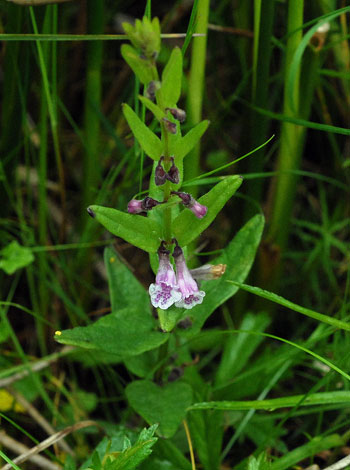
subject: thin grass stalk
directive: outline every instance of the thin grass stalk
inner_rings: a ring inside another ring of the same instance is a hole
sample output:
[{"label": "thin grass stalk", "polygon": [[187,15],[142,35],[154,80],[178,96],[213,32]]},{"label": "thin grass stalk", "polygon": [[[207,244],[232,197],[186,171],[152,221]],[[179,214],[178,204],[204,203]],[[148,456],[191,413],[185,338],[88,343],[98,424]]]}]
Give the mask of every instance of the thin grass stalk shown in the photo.
[{"label": "thin grass stalk", "polygon": [[[264,109],[268,108],[268,101],[270,70],[270,64],[272,48],[272,41],[275,5],[275,0],[255,0],[254,15],[254,35],[253,58],[252,95],[252,99],[253,105]],[[251,136],[249,145],[254,148],[258,146],[266,140],[268,127],[270,120],[267,116],[263,115],[252,110],[250,125],[250,132]],[[263,171],[265,149],[256,152],[255,156],[248,160],[248,172],[258,172]],[[263,188],[263,181],[261,180],[249,185],[248,189],[248,196],[256,200],[261,201]],[[253,215],[255,208],[247,202],[244,213],[244,221]]]},{"label": "thin grass stalk", "polygon": [[[191,59],[191,66],[188,85],[187,106],[187,122],[191,127],[200,122],[202,115],[202,108],[204,84],[205,64],[206,60],[209,7],[210,3],[209,0],[199,0],[197,8],[197,23],[195,32],[206,35],[203,37],[197,37],[193,39]],[[184,166],[186,179],[192,179],[199,175],[200,161],[200,143],[195,148],[186,158],[184,162]],[[190,191],[195,197],[198,191],[198,186],[190,187]]]},{"label": "thin grass stalk", "polygon": [[[18,99],[18,83],[16,79],[18,72],[21,48],[20,43],[16,42],[11,44],[7,42],[3,62],[2,96],[1,111],[0,155],[2,159],[9,154],[18,144],[20,137],[22,122],[19,116],[21,116],[20,101]],[[17,33],[22,27],[23,18],[22,9],[17,6],[6,3],[7,15],[6,34]],[[13,160],[18,158],[17,151],[12,158],[8,159],[8,163],[3,169],[9,181],[11,187],[13,180],[14,170],[17,165]],[[0,196],[1,200],[5,200],[6,196],[6,189],[3,181],[0,184]],[[0,216],[6,216],[10,207],[6,204],[1,204],[0,211]]]},{"label": "thin grass stalk", "polygon": [[[237,50],[239,58],[241,73],[242,78],[250,71],[251,42],[250,38],[244,37],[234,36],[232,40]],[[251,6],[250,2],[245,2],[241,1],[236,3],[233,9],[233,13],[234,23],[236,25],[241,29],[249,31],[252,27],[251,22],[252,13],[251,12]],[[256,6],[254,6],[254,17],[256,14]]]},{"label": "thin grass stalk", "polygon": [[[103,45],[103,41],[92,41],[87,46],[87,65],[85,95],[84,118],[84,133],[85,141],[84,168],[82,212],[86,221],[85,210],[88,205],[92,203],[96,195],[96,191],[101,175],[101,158],[99,154],[100,122],[97,114],[95,110],[101,108],[101,73],[102,67]],[[104,8],[103,1],[96,2],[93,0],[87,0],[87,29],[90,34],[97,34],[103,32],[104,18]]]},{"label": "thin grass stalk", "polygon": [[[291,123],[284,122],[282,125],[280,147],[277,163],[277,171],[282,173],[276,178],[272,191],[272,196],[270,206],[270,219],[267,240],[271,243],[277,244],[278,248],[282,251],[285,246],[289,234],[290,220],[293,204],[295,197],[297,179],[292,173],[287,174],[284,172],[299,169],[302,148],[301,143],[301,127]],[[283,114],[287,116],[298,118],[300,106],[300,78],[301,66],[300,62],[296,72],[291,94],[288,93],[287,83],[288,75],[294,54],[302,38],[303,10],[304,4],[303,0],[295,1],[289,0],[288,7],[288,28],[287,32],[289,36],[287,41],[285,65],[285,85],[283,103]]]},{"label": "thin grass stalk", "polygon": [[[47,190],[46,186],[47,176],[48,146],[48,111],[45,90],[42,85],[41,92],[41,103],[39,127],[40,146],[39,151],[38,174],[39,178],[38,183],[39,196],[38,203],[38,232],[39,243],[43,246],[47,244],[47,237],[48,233],[47,222]],[[40,312],[44,315],[47,311],[49,295],[44,282],[47,272],[47,258],[45,253],[39,253],[38,257],[39,271],[38,276],[39,278],[38,287],[40,303]],[[44,324],[36,319],[36,327],[40,350],[42,355],[47,354],[46,345]],[[43,33],[50,33],[52,26],[51,22],[52,18],[52,8],[46,7],[43,29]],[[52,48],[51,43],[44,43],[42,47],[43,58],[48,70],[50,53]]]},{"label": "thin grass stalk", "polygon": [[[58,136],[57,115],[55,112],[55,107],[52,98],[49,80],[44,58],[43,55],[42,45],[40,41],[36,41],[40,69],[47,102],[48,110],[53,141],[53,144],[58,174],[60,193],[62,212],[62,223],[60,229],[60,240],[63,240],[65,234],[66,216],[66,201],[65,184],[64,171],[60,148],[59,140]],[[35,34],[39,34],[33,7],[29,7],[30,14],[33,28]]]}]

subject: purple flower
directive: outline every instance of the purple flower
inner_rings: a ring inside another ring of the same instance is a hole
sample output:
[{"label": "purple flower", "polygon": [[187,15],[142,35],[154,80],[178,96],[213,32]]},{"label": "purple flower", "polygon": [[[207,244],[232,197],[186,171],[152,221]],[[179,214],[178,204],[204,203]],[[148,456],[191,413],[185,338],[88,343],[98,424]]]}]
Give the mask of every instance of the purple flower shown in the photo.
[{"label": "purple flower", "polygon": [[142,200],[133,199],[129,201],[127,209],[129,214],[130,213],[133,214],[137,214],[143,212],[144,210],[142,207]]},{"label": "purple flower", "polygon": [[186,207],[191,210],[196,217],[201,219],[205,216],[208,210],[208,208],[197,201],[188,193],[175,191],[172,191],[172,194],[175,194],[180,197],[182,201],[185,206]]},{"label": "purple flower", "polygon": [[161,203],[150,197],[147,197],[142,200],[133,199],[129,201],[127,209],[129,214],[138,214],[142,212],[146,212],[154,207],[159,204]]},{"label": "purple flower", "polygon": [[177,284],[182,296],[181,300],[175,301],[175,306],[181,308],[190,309],[197,305],[197,304],[201,304],[205,295],[205,291],[199,291],[198,286],[196,282],[193,278],[186,264],[182,249],[181,249],[177,243],[173,253],[173,256],[175,260]]},{"label": "purple flower", "polygon": [[193,200],[193,202],[189,205],[187,206],[193,213],[196,217],[200,219],[204,217],[206,214],[208,210],[208,208],[192,198]]},{"label": "purple flower", "polygon": [[176,302],[181,301],[181,294],[177,285],[175,273],[169,259],[170,252],[164,247],[164,243],[163,241],[159,249],[158,248],[159,266],[156,278],[155,283],[151,284],[149,288],[149,293],[151,298],[151,302],[154,307],[163,309],[163,310],[167,309]]}]

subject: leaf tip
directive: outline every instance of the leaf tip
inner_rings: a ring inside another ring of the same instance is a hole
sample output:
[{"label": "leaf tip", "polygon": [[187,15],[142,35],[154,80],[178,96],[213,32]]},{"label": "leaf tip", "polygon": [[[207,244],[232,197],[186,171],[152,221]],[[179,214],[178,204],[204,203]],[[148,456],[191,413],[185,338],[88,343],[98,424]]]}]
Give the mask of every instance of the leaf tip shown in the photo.
[{"label": "leaf tip", "polygon": [[88,207],[87,210],[88,214],[93,218],[97,217],[96,216],[96,213],[93,211],[91,207]]}]

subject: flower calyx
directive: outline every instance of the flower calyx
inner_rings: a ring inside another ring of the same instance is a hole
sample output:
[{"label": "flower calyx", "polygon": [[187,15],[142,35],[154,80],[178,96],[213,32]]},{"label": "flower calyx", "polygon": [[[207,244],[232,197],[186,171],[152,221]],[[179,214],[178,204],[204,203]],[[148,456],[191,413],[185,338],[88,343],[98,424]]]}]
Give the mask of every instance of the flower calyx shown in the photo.
[{"label": "flower calyx", "polygon": [[162,156],[159,161],[156,167],[155,172],[155,184],[158,186],[164,185],[167,180],[174,184],[178,184],[180,179],[179,171],[175,164],[174,159],[174,157],[170,157],[172,163],[170,168],[168,172],[165,171],[162,164],[164,160],[165,156]]},{"label": "flower calyx", "polygon": [[164,124],[166,131],[172,134],[176,134],[177,132],[177,130],[176,123],[173,122],[166,118],[163,118],[162,120]]}]

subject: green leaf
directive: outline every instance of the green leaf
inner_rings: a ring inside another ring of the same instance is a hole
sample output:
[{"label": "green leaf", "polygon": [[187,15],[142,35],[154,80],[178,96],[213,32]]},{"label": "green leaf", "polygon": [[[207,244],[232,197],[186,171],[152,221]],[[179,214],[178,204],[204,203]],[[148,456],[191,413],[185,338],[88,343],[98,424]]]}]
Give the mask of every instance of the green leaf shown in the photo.
[{"label": "green leaf", "polygon": [[168,438],[173,436],[181,423],[185,416],[186,410],[192,402],[192,388],[187,384],[179,382],[174,382],[161,387],[147,380],[141,380],[135,381],[128,385],[126,389],[126,395],[131,406],[150,424],[159,423],[159,431],[161,435]]},{"label": "green leaf", "polygon": [[199,123],[193,128],[182,138],[172,142],[170,142],[169,149],[171,155],[175,155],[178,160],[183,159],[196,145],[208,127],[209,123],[208,119]]},{"label": "green leaf", "polygon": [[139,355],[129,357],[124,360],[124,363],[126,367],[130,372],[138,377],[142,378],[146,378],[148,376],[152,376],[152,372],[155,368],[158,361],[158,350],[150,350],[152,351],[147,351]]},{"label": "green leaf", "polygon": [[162,144],[159,138],[146,126],[128,104],[123,104],[123,113],[134,135],[138,141],[140,145],[147,155],[154,160],[158,161],[162,153]]},{"label": "green leaf", "polygon": [[267,457],[265,453],[261,453],[256,459],[254,456],[250,456],[248,461],[247,470],[270,470],[271,466],[267,459]]},{"label": "green leaf", "polygon": [[133,470],[137,468],[139,464],[147,458],[152,453],[151,449],[158,439],[159,438],[153,437],[155,431],[158,425],[154,425],[147,429],[142,430],[136,444],[127,446],[122,452],[117,452],[115,456],[111,453],[110,461],[104,467],[105,470]]},{"label": "green leaf", "polygon": [[13,241],[0,251],[1,258],[0,261],[0,268],[2,269],[9,275],[13,274],[16,271],[31,264],[34,260],[33,254],[30,248],[19,245],[17,241]]},{"label": "green leaf", "polygon": [[270,468],[272,470],[285,470],[289,469],[294,468],[297,463],[299,463],[307,458],[319,453],[325,450],[335,447],[341,447],[345,444],[344,442],[344,438],[336,434],[332,434],[325,437],[316,437],[306,444],[296,448],[289,452],[287,454],[271,463]]},{"label": "green leaf", "polygon": [[[253,263],[258,245],[261,237],[264,225],[264,217],[259,214],[250,219],[236,235],[220,256],[211,263],[216,264],[220,263],[228,265],[225,273],[219,280],[203,281],[200,288],[206,292],[203,303],[195,307],[194,311],[192,327],[187,330],[182,330],[180,335],[192,337],[197,334],[207,318],[223,303],[237,292],[239,288],[225,281],[232,280],[242,282],[247,276]],[[188,315],[188,310],[182,313]]]},{"label": "green leaf", "polygon": [[174,236],[177,240],[180,246],[186,246],[203,232],[212,222],[225,204],[236,191],[242,183],[242,178],[237,175],[233,175],[226,178],[215,186],[207,193],[198,200],[198,202],[208,207],[208,212],[202,219],[198,219],[189,209],[184,209],[176,218],[173,223],[173,228]]},{"label": "green leaf", "polygon": [[140,95],[139,96],[139,100],[153,113],[156,118],[160,121],[166,116],[162,109],[149,99],[147,97]]},{"label": "green leaf", "polygon": [[124,426],[115,424],[107,427],[105,430],[109,437],[104,437],[87,460],[78,468],[87,470],[90,469],[94,470],[103,467],[103,470],[111,469],[116,470],[116,469],[131,470],[137,467],[144,459],[148,457],[151,452],[151,448],[158,439],[153,434],[158,426],[151,426],[150,428],[142,430],[139,435]]},{"label": "green leaf", "polygon": [[59,335],[55,334],[55,340],[63,344],[67,344],[89,349],[104,351],[122,357],[133,356],[158,347],[169,339],[167,334],[155,331],[157,326],[156,322],[150,314],[140,309],[128,307],[117,312],[104,316],[93,324],[83,327],[78,327],[68,330],[63,330]]},{"label": "green leaf", "polygon": [[144,309],[149,313],[149,297],[146,290],[120,259],[114,248],[108,247],[104,249],[104,258],[108,279],[111,304],[111,310],[115,312],[125,307],[132,306],[141,310]]},{"label": "green leaf", "polygon": [[131,45],[127,44],[123,44],[121,47],[121,53],[124,59],[133,71],[142,84],[147,85],[153,79],[152,70],[149,62],[141,58],[137,52]]},{"label": "green leaf", "polygon": [[176,47],[172,51],[171,55],[163,71],[162,76],[161,87],[157,94],[160,95],[161,104],[163,108],[170,107],[174,107],[177,103],[179,99],[181,94],[182,74],[182,54],[180,48]]},{"label": "green leaf", "polygon": [[235,286],[263,298],[271,301],[314,319],[324,323],[330,324],[336,328],[338,328],[350,331],[350,324],[332,317],[322,314],[296,304],[278,295],[262,289],[258,287],[246,285],[236,281],[231,281]]},{"label": "green leaf", "polygon": [[99,222],[109,231],[113,234],[121,238],[139,248],[150,253],[156,252],[159,247],[160,242],[163,238],[161,228],[157,222],[145,217],[137,215],[125,213],[115,209],[96,205],[92,205],[88,209],[92,215]]},{"label": "green leaf", "polygon": [[187,410],[219,410],[242,411],[246,411],[252,409],[269,411],[271,412],[277,409],[288,407],[321,405],[336,404],[340,404],[349,405],[350,401],[350,391],[335,391],[333,392],[324,392],[307,395],[297,395],[286,397],[261,400],[233,401],[217,401],[197,403],[190,406]]},{"label": "green leaf", "polygon": [[[242,370],[252,355],[263,339],[263,336],[252,336],[245,333],[239,333],[236,335],[231,335],[226,339],[221,361],[217,370],[216,379],[216,386],[221,386],[234,378],[236,374]],[[270,323],[270,316],[265,313],[248,313],[244,317],[240,327],[241,330],[251,330],[263,332]]]}]

